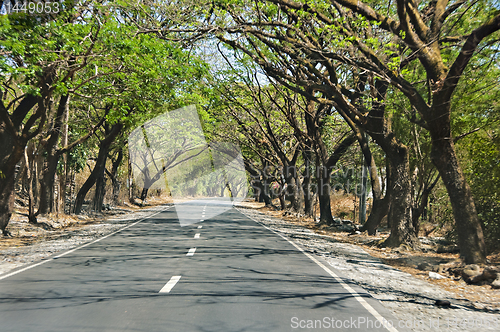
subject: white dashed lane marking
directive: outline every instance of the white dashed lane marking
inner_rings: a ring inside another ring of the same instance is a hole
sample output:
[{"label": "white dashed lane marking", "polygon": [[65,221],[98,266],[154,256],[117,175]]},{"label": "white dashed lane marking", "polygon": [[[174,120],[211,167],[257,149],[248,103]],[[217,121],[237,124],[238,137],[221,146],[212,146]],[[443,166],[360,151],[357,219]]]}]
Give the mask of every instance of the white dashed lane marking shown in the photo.
[{"label": "white dashed lane marking", "polygon": [[186,255],[187,256],[193,256],[196,250],[196,248],[191,248]]},{"label": "white dashed lane marking", "polygon": [[200,233],[196,233],[194,237],[196,239],[200,238]]},{"label": "white dashed lane marking", "polygon": [[169,293],[176,284],[181,278],[181,276],[172,276],[171,278],[164,286],[159,292],[160,293]]}]

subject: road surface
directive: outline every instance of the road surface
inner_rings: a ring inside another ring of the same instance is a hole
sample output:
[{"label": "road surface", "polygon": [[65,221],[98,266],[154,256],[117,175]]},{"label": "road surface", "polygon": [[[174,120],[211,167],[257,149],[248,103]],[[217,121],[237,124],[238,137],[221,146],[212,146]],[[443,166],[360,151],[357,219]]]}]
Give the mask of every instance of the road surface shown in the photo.
[{"label": "road surface", "polygon": [[192,222],[181,228],[175,208],[171,207],[114,234],[25,268],[0,276],[0,331],[8,331],[263,331],[402,331],[387,310],[360,288],[340,278],[340,274],[319,258],[304,253],[300,248],[234,209],[216,215],[219,208],[212,201],[185,203],[180,209],[189,210]]}]

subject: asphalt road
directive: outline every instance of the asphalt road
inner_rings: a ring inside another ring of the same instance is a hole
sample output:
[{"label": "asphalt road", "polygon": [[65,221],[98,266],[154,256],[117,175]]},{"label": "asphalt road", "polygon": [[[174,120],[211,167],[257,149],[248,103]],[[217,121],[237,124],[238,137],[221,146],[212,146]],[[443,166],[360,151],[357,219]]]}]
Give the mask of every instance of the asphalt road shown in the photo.
[{"label": "asphalt road", "polygon": [[384,321],[396,322],[386,309],[360,288],[339,277],[339,273],[316,257],[316,262],[289,242],[234,209],[230,209],[219,215],[217,203],[200,201],[184,204],[182,208],[190,212],[192,222],[181,228],[174,207],[94,243],[51,258],[47,262],[0,280],[0,331],[238,331],[397,331],[378,326]]}]

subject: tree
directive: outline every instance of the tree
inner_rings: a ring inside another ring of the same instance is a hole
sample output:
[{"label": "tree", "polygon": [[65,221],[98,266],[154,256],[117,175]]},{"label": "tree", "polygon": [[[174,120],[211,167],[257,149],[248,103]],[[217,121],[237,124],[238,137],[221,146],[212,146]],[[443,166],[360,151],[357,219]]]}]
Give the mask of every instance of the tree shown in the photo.
[{"label": "tree", "polygon": [[[414,122],[429,130],[432,140],[432,158],[447,188],[454,212],[462,255],[467,262],[481,262],[485,260],[484,241],[471,193],[460,169],[451,137],[450,100],[464,70],[482,41],[484,46],[496,40],[491,35],[500,28],[500,16],[492,6],[482,23],[464,33],[462,23],[467,21],[466,11],[471,8],[485,8],[476,4],[465,7],[465,1],[457,1],[451,4],[446,1],[433,1],[417,7],[413,1],[399,1],[384,15],[363,2],[346,0],[311,5],[298,2],[276,0],[257,4],[221,4],[220,30],[246,36],[253,35],[254,39],[249,41],[246,51],[255,50],[254,59],[259,60],[262,66],[278,76],[279,69],[270,65],[268,61],[278,54],[283,54],[302,63],[310,72],[301,81],[310,79],[313,74],[321,76],[320,70],[315,66],[320,62],[324,64],[331,60],[343,65],[368,71],[404,94],[419,115],[413,117]],[[412,85],[404,76],[405,65],[417,60],[426,71],[428,87],[423,93],[418,85]],[[337,109],[347,109],[343,91],[335,85],[339,83],[329,71],[331,92],[337,99]],[[407,164],[407,154],[401,145],[397,146],[389,142],[385,146],[394,148],[389,157],[394,160],[400,159],[400,164]],[[360,124],[367,114],[351,109],[353,123]],[[446,52],[450,41],[459,42],[459,51],[452,55]],[[221,34],[220,38],[226,40],[233,48],[244,49]],[[411,220],[411,213],[401,205],[400,212],[406,213],[405,220]],[[406,197],[404,203],[412,196],[406,191],[393,197]],[[457,24],[449,19],[453,13],[459,13]],[[248,13],[248,8],[254,8],[254,21],[243,9]],[[227,26],[227,14],[232,17],[234,25]],[[297,70],[284,73],[297,77]],[[400,175],[407,179],[407,166]],[[287,81],[299,84],[298,80],[287,77]],[[264,46],[272,48],[272,52],[264,51]],[[408,230],[413,226],[405,222]],[[400,173],[396,167],[395,174]]]},{"label": "tree", "polygon": [[14,198],[15,165],[22,159],[27,143],[43,131],[46,121],[50,117],[53,97],[67,90],[67,85],[74,73],[85,67],[85,61],[94,46],[94,40],[84,36],[92,36],[99,31],[94,26],[78,24],[65,24],[80,19],[92,21],[96,16],[88,15],[84,17],[69,11],[39,25],[37,20],[24,14],[1,16],[0,40],[3,52],[0,61],[1,78],[4,90],[0,107],[0,170],[5,176],[0,179],[0,228],[4,234],[12,213]]},{"label": "tree", "polygon": [[[451,120],[452,108],[451,100],[465,69],[479,47],[495,41],[493,34],[500,29],[500,13],[493,7],[482,12],[483,20],[464,30],[461,24],[468,21],[466,16],[470,7],[475,7],[474,2],[466,7],[467,1],[432,1],[419,7],[412,1],[396,1],[396,19],[382,14],[365,3],[346,0],[340,0],[335,2],[367,20],[375,21],[381,29],[395,37],[408,50],[402,54],[401,64],[417,59],[425,70],[429,90],[424,94],[404,78],[403,74],[394,70],[363,40],[353,33],[354,43],[358,47],[363,59],[370,64],[370,69],[381,75],[386,75],[390,82],[407,97],[420,116],[420,120],[414,120],[428,130],[432,139],[432,149],[431,158],[446,186],[453,209],[462,256],[467,263],[485,262],[485,248],[483,234],[478,218],[471,190],[465,179],[458,160],[452,136]],[[445,42],[457,41],[459,54],[449,54]],[[460,16],[455,22],[450,19],[457,12]],[[480,4],[481,10],[485,4]]]}]

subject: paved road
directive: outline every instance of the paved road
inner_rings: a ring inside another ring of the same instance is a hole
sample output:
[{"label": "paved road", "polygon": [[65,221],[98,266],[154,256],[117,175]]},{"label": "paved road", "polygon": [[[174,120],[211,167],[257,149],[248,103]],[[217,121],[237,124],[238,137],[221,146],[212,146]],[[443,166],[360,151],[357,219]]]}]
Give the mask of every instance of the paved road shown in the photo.
[{"label": "paved road", "polygon": [[[192,219],[205,220],[181,228],[174,208],[169,209],[106,238],[27,270],[0,280],[0,331],[259,331],[299,331],[332,329],[332,318],[334,330],[375,331],[388,331],[384,328],[376,329],[380,324],[376,317],[395,321],[379,303],[368,296],[362,289],[347,282],[343,284],[331,276],[339,273],[332,269],[328,272],[287,241],[234,209],[215,216],[212,210],[218,208],[209,202],[201,203],[183,205],[192,212]],[[314,323],[317,329],[308,329]]]}]

